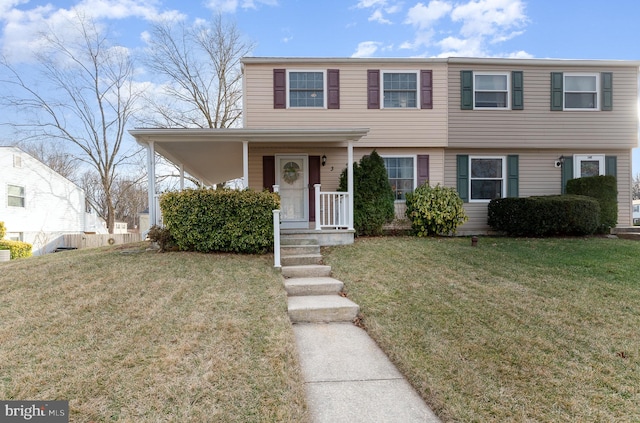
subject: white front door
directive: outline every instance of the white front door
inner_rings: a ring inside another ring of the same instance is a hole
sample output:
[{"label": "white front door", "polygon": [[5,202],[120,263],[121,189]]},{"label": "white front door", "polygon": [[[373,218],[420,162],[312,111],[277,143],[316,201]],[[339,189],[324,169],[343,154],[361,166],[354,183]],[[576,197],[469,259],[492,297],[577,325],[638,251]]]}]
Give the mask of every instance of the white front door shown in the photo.
[{"label": "white front door", "polygon": [[308,156],[281,155],[276,157],[276,182],[279,186],[279,190],[281,201],[281,219],[283,228],[309,228],[309,219],[308,200],[309,196],[308,183]]}]

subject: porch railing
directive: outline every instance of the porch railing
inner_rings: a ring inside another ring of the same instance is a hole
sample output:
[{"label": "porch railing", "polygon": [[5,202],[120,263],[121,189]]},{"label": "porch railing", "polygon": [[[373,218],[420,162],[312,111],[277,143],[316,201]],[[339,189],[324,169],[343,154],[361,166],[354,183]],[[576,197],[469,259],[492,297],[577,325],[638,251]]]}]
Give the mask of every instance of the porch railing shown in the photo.
[{"label": "porch railing", "polygon": [[315,184],[315,229],[318,230],[325,228],[337,229],[350,227],[349,196],[348,192],[321,192],[321,184]]}]

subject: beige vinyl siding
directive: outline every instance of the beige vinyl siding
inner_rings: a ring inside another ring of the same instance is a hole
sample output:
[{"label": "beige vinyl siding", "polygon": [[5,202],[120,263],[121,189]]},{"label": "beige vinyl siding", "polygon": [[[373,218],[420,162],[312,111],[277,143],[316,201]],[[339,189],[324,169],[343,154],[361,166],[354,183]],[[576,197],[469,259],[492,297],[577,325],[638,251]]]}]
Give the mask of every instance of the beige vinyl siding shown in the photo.
[{"label": "beige vinyl siding", "polygon": [[[355,127],[370,128],[369,134],[360,141],[359,145],[365,147],[445,147],[447,142],[447,76],[445,63],[420,62],[396,63],[369,61],[349,63],[328,61],[321,64],[289,61],[282,63],[276,61],[267,64],[259,63],[245,63],[244,74],[245,93],[244,102],[244,128],[332,128]],[[277,68],[296,70],[317,70],[340,69],[340,109],[273,109],[273,70]],[[395,71],[432,70],[433,82],[433,109],[367,109],[367,69],[378,69],[386,71]]]},{"label": "beige vinyl siding", "polygon": [[[574,154],[603,154],[617,157],[618,210],[618,226],[627,226],[631,224],[631,194],[630,190],[631,172],[631,154],[630,150],[587,151],[583,150],[568,151],[562,150],[549,150],[545,151],[533,150],[447,150],[445,157],[445,186],[456,187],[457,182],[456,163],[456,156],[460,154],[476,156],[504,156],[516,154],[519,156],[519,197],[525,197],[539,195],[561,195],[562,168],[555,168],[555,162],[562,154],[570,160]],[[474,233],[481,233],[491,230],[487,224],[487,203],[464,203],[465,210],[470,220],[459,228],[458,233],[462,235]]]},{"label": "beige vinyl siding", "polygon": [[[484,148],[502,148],[514,146],[514,140],[519,147],[552,148],[598,148],[604,144],[609,148],[632,148],[637,146],[638,118],[637,94],[638,88],[638,70],[636,66],[622,67],[591,67],[567,65],[566,67],[521,65],[516,62],[508,66],[469,64],[449,64],[449,148],[475,148],[480,145]],[[524,110],[460,110],[460,70],[507,72],[523,70],[524,84]],[[613,72],[613,111],[550,111],[550,76],[551,72],[578,72],[590,73]]]}]

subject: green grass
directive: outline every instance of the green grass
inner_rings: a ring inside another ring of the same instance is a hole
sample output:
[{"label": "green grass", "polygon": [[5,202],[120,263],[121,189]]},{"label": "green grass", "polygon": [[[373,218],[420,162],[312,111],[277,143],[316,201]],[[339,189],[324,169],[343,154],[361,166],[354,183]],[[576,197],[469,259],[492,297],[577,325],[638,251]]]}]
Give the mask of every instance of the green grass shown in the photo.
[{"label": "green grass", "polygon": [[280,273],[274,270],[269,256],[249,256],[216,254],[145,252],[146,243],[129,247],[83,250],[0,263],[0,398],[7,400],[70,400],[71,422],[215,422],[307,421],[304,388],[286,307],[286,297]]},{"label": "green grass", "polygon": [[324,249],[325,262],[333,267],[334,276],[344,282],[349,297],[360,305],[364,326],[443,421],[470,422],[587,422],[640,421],[640,243],[606,238],[564,239],[518,239],[481,237],[477,248],[472,248],[469,238],[380,238],[360,239],[352,246]]}]

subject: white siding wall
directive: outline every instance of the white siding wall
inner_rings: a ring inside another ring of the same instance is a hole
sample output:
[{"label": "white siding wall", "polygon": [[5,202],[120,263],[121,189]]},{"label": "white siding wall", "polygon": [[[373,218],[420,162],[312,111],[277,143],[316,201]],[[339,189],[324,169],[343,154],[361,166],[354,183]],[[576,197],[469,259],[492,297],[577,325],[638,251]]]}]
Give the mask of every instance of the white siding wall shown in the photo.
[{"label": "white siding wall", "polygon": [[[4,221],[8,232],[23,234],[23,241],[33,244],[33,254],[37,255],[52,251],[61,244],[61,235],[65,233],[80,232],[84,231],[85,204],[85,198],[83,190],[42,163],[18,149],[10,147],[0,147],[0,208],[0,221]],[[7,185],[15,185],[25,187],[25,207],[10,207],[7,203]],[[14,167],[14,155],[18,155],[21,159],[21,167]]]}]

